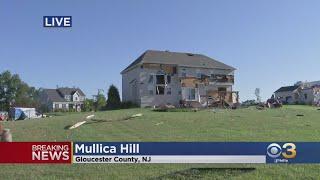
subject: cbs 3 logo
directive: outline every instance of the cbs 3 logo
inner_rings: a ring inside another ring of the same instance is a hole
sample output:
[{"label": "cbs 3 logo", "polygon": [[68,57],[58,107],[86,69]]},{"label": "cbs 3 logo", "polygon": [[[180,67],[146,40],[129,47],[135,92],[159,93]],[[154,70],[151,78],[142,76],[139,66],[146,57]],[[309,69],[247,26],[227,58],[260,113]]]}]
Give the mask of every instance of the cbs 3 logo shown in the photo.
[{"label": "cbs 3 logo", "polygon": [[296,149],[296,145],[293,143],[286,143],[281,147],[279,144],[275,143],[271,143],[267,148],[267,152],[268,156],[272,158],[278,158],[281,154],[284,158],[289,159],[295,158],[297,153]]}]

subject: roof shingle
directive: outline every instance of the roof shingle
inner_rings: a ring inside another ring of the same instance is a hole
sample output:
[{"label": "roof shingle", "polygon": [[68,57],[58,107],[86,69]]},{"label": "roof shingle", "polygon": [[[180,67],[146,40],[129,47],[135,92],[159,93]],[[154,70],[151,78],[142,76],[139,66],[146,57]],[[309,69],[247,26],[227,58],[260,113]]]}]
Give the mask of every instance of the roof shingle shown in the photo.
[{"label": "roof shingle", "polygon": [[138,64],[148,63],[167,64],[175,64],[181,66],[192,67],[209,68],[222,69],[235,70],[235,68],[218,61],[211,58],[207,56],[200,54],[184,53],[178,52],[160,51],[152,50],[148,50],[144,53],[132,63],[121,72],[122,73],[123,73],[128,70],[132,67]]},{"label": "roof shingle", "polygon": [[282,87],[275,91],[275,93],[280,92],[287,92],[290,91],[288,92],[292,91],[296,90],[296,89],[300,87],[298,86],[285,86],[283,87]]}]

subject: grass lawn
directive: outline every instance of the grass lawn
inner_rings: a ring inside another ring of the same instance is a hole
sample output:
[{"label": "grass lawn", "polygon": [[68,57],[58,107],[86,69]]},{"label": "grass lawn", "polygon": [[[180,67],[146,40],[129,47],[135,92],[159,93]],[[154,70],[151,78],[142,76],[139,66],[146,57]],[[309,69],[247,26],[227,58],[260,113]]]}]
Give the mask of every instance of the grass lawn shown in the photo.
[{"label": "grass lawn", "polygon": [[[230,141],[320,141],[320,111],[315,108],[306,106],[286,106],[281,109],[256,110],[252,108],[233,110],[205,110],[197,112],[154,112],[149,109],[134,109],[99,112],[95,113],[96,119],[107,120],[111,122],[95,123],[84,125],[72,131],[63,129],[67,126],[84,119],[89,113],[75,113],[43,119],[29,120],[4,123],[5,127],[11,129],[14,141],[147,141]],[[320,165],[283,165],[219,164],[74,164],[72,165],[0,165],[0,177],[7,177],[7,179],[33,179],[37,178],[52,179],[59,179],[63,178],[76,179],[191,179],[199,178],[206,179],[316,179],[320,176]],[[123,117],[142,112],[143,116],[126,121],[118,121]],[[301,113],[305,116],[295,116]]]}]

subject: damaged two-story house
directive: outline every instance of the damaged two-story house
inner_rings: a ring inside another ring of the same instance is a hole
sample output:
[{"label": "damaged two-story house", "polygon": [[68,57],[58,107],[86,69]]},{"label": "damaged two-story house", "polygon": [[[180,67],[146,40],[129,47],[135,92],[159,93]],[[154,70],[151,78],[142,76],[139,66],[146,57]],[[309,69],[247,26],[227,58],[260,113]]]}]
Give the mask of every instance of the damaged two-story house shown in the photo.
[{"label": "damaged two-story house", "polygon": [[281,101],[282,103],[287,104],[307,104],[320,106],[320,81],[307,82],[303,82],[299,81],[299,82],[292,86],[286,86],[282,87],[275,91],[273,96]]},{"label": "damaged two-story house", "polygon": [[130,101],[139,105],[142,107],[151,106],[159,106],[169,104],[176,106],[186,105],[207,107],[219,104],[224,104],[231,105],[239,102],[238,92],[233,90],[235,68],[232,67],[204,55],[198,54],[163,51],[148,50],[121,72],[122,76],[122,97],[123,101]]},{"label": "damaged two-story house", "polygon": [[85,95],[81,89],[77,88],[59,88],[55,89],[42,89],[40,95],[40,99],[42,106],[45,106],[48,111],[57,111],[61,110],[64,111],[68,111],[73,110],[78,112],[82,110],[84,105]]}]

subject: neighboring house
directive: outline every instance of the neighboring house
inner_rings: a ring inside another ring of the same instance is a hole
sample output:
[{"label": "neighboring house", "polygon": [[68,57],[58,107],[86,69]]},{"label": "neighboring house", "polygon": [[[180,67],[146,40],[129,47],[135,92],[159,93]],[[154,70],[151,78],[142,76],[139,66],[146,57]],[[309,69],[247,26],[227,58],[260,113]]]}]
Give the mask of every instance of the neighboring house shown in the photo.
[{"label": "neighboring house", "polygon": [[298,102],[299,102],[300,98],[298,90],[299,88],[299,86],[285,86],[280,88],[274,92],[274,96],[275,98],[280,100],[281,101],[285,104],[294,104]]},{"label": "neighboring house", "polygon": [[148,106],[156,106],[168,104],[177,106],[182,104],[182,102],[193,103],[197,103],[202,106],[207,106],[216,101],[223,102],[230,104],[238,102],[238,92],[233,91],[234,77],[235,68],[232,67],[204,55],[198,54],[163,51],[148,50],[121,72],[122,76],[122,97],[123,101],[131,101],[143,107]]},{"label": "neighboring house", "polygon": [[320,105],[320,81],[315,81],[313,82],[309,82],[299,83],[293,86],[288,86],[279,88],[278,90],[274,92],[274,97],[280,99],[283,103],[288,104],[307,104]]},{"label": "neighboring house", "polygon": [[78,88],[59,88],[55,89],[43,89],[41,93],[41,104],[46,106],[47,107],[49,111],[63,110],[67,111],[73,109],[79,112],[83,107],[83,103],[85,99],[85,94]]}]

